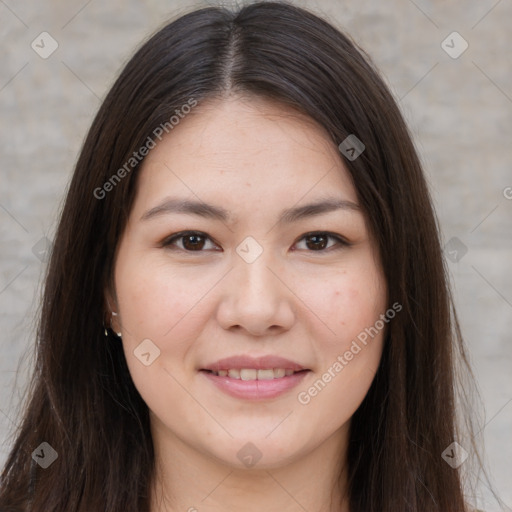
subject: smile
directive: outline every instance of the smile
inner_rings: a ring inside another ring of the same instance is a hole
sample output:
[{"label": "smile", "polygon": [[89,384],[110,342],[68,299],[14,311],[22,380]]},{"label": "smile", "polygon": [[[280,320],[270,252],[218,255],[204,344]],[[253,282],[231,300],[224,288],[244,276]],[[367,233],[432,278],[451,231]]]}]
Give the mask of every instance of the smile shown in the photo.
[{"label": "smile", "polygon": [[271,380],[281,378],[292,375],[297,372],[291,369],[277,368],[271,368],[269,369],[231,369],[215,371],[211,371],[212,374],[223,377],[228,377],[232,379],[239,379],[244,381],[257,380]]}]

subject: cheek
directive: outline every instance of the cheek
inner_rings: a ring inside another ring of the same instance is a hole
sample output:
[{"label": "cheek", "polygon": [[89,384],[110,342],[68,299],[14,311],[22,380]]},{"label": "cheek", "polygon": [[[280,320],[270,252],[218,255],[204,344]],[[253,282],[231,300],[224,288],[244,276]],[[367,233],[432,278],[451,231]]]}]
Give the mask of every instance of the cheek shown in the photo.
[{"label": "cheek", "polygon": [[367,327],[373,325],[385,308],[385,297],[377,275],[370,278],[360,275],[354,275],[344,274],[336,280],[332,280],[327,291],[318,289],[316,295],[315,306],[319,312],[318,316],[324,320],[332,332],[332,341],[336,344],[349,342]]},{"label": "cheek", "polygon": [[[136,387],[144,400],[152,411],[161,411],[178,408],[187,397],[179,383],[184,383],[190,369],[187,355],[193,346],[208,315],[207,303],[200,300],[208,290],[207,283],[201,282],[185,272],[178,276],[160,263],[153,263],[136,258],[119,262],[117,275],[117,292],[122,319],[123,331],[122,343],[129,370]],[[149,365],[145,364],[141,356],[149,352]]]},{"label": "cheek", "polygon": [[[116,271],[117,292],[122,319],[123,331],[122,344],[129,370],[136,387],[151,410],[158,411],[169,407],[171,403],[177,408],[180,402],[187,398],[178,382],[184,383],[190,376],[193,369],[193,359],[189,357],[194,345],[206,323],[212,314],[211,305],[205,298],[217,280],[216,276],[199,277],[199,272],[185,269],[175,272],[160,261],[153,262],[139,258],[127,258],[123,261],[119,261]],[[150,352],[149,365],[145,365],[142,355]]]},{"label": "cheek", "polygon": [[[309,387],[301,388],[298,400],[312,417],[322,417],[322,430],[327,434],[332,432],[348,421],[357,409],[366,395],[380,363],[385,330],[374,328],[381,314],[385,313],[385,290],[378,275],[347,274],[331,282],[328,292],[323,295],[325,299],[321,301],[327,321],[331,320],[329,327],[336,333],[330,336],[316,336],[317,353],[321,354],[314,381],[309,383]],[[318,332],[325,332],[325,328],[318,327]]]},{"label": "cheek", "polygon": [[210,279],[199,279],[191,272],[186,270],[176,273],[161,263],[145,262],[142,258],[138,260],[132,259],[125,262],[120,262],[116,275],[118,284],[117,289],[123,324],[127,331],[137,337],[150,338],[164,345],[169,338],[177,339],[176,331],[182,332],[178,339],[186,338],[186,331],[198,322],[191,321],[201,315],[201,299],[211,287]]}]

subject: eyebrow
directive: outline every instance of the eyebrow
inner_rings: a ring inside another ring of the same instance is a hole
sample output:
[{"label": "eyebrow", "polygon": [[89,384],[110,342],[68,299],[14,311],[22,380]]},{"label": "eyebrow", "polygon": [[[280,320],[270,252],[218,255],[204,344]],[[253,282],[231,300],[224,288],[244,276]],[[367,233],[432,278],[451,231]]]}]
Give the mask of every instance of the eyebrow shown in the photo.
[{"label": "eyebrow", "polygon": [[[166,198],[163,202],[147,211],[141,216],[140,220],[145,221],[166,214],[178,213],[179,214],[190,214],[221,221],[227,223],[234,222],[234,219],[227,209],[221,207],[194,200],[170,198]],[[334,211],[343,210],[361,212],[360,205],[350,201],[337,198],[328,198],[323,200],[304,205],[283,210],[280,215],[278,222],[279,224],[295,222],[302,219]]]}]

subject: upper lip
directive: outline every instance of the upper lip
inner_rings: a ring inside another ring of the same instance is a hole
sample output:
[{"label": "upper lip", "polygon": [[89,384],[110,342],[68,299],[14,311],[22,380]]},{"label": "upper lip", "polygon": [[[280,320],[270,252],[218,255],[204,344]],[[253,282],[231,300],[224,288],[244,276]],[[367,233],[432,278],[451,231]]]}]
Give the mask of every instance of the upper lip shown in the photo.
[{"label": "upper lip", "polygon": [[221,359],[203,368],[203,369],[218,372],[219,370],[236,369],[258,369],[256,370],[273,368],[286,369],[291,369],[295,371],[299,371],[307,369],[295,362],[282,357],[271,355],[267,355],[259,357],[253,357],[246,355],[237,355],[230,357]]}]

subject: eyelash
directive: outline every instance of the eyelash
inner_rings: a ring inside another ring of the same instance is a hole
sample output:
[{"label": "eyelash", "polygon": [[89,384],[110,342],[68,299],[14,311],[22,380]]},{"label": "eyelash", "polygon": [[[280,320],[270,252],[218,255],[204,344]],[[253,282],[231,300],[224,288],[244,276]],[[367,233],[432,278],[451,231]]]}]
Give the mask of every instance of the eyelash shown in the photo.
[{"label": "eyelash", "polygon": [[[344,239],[344,238],[337,234],[325,231],[312,231],[305,234],[294,243],[294,245],[308,237],[316,236],[320,235],[336,241],[339,246],[334,245],[318,250],[310,250],[307,252],[329,252],[332,250],[338,250],[344,247],[349,247],[351,244]],[[169,248],[173,245],[176,240],[182,239],[188,236],[198,236],[203,237],[214,243],[212,239],[205,233],[200,231],[184,231],[173,234],[162,241],[161,246]],[[206,251],[202,249],[195,251],[179,247],[175,247],[170,250],[180,250],[188,253],[203,252]]]}]

